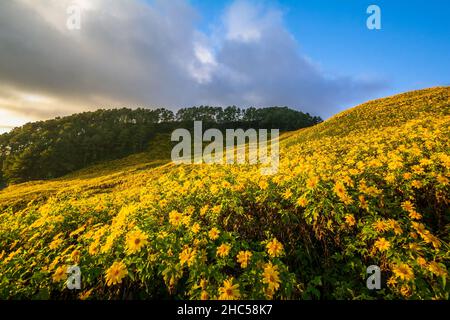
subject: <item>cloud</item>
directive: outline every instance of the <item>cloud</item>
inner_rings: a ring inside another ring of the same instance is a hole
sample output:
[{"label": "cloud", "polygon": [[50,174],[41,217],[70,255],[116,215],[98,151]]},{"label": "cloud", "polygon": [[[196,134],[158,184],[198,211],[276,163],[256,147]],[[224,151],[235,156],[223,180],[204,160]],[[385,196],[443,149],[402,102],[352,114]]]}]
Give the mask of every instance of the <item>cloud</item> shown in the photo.
[{"label": "cloud", "polygon": [[[238,1],[230,6],[224,17],[225,38],[217,55],[217,61],[227,72],[222,72],[222,78],[211,84],[214,97],[228,104],[258,105],[262,106],[279,105],[286,105],[299,108],[306,111],[323,116],[329,116],[344,104],[356,99],[362,98],[384,87],[379,82],[371,80],[363,80],[347,76],[330,76],[325,73],[300,51],[299,44],[283,24],[282,13],[278,10],[242,1]],[[228,90],[222,90],[224,83]]]},{"label": "cloud", "polygon": [[[219,25],[214,26],[217,32],[205,33],[197,27],[200,15],[187,1],[179,0],[146,2],[141,0],[15,0],[0,2],[0,110],[16,114],[18,118],[39,119],[102,107],[137,106],[177,108],[202,104],[252,106],[286,105],[323,116],[329,116],[342,104],[365,97],[383,88],[379,81],[363,80],[349,76],[328,76],[300,51],[299,44],[283,23],[283,13],[276,8],[247,1],[236,1],[227,8]],[[75,3],[82,7],[81,30],[70,31],[66,28],[67,7]]]}]

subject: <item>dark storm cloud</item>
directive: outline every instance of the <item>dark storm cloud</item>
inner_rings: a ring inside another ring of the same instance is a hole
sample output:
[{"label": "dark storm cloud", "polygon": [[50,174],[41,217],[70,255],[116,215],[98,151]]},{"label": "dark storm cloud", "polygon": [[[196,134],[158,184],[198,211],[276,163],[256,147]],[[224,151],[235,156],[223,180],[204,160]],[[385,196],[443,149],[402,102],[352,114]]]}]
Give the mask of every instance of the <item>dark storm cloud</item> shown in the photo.
[{"label": "dark storm cloud", "polygon": [[[152,4],[136,0],[95,1],[16,0],[0,2],[0,108],[25,116],[33,107],[32,118],[41,118],[100,107],[129,106],[160,106],[174,108],[201,104],[255,106],[286,105],[326,117],[332,114],[342,105],[369,96],[383,87],[379,82],[370,80],[363,81],[349,76],[328,76],[300,52],[298,43],[284,26],[282,14],[276,10],[244,1],[236,1],[225,11],[221,24],[210,34],[201,33],[196,27],[198,13],[185,1],[156,1]],[[82,6],[82,27],[80,31],[69,31],[66,27],[67,7],[74,2]],[[35,94],[49,99],[29,98],[29,94]],[[15,94],[6,94],[10,88]]]}]

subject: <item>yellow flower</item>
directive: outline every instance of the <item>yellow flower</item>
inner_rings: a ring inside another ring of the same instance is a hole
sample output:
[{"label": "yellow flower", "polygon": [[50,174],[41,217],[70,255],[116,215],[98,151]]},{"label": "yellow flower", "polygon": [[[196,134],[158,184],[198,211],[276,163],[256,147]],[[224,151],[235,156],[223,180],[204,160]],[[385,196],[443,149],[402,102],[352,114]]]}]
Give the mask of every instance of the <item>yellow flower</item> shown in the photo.
[{"label": "yellow flower", "polygon": [[231,248],[228,244],[223,244],[217,248],[217,256],[221,257],[225,257],[228,256],[229,252]]},{"label": "yellow flower", "polygon": [[206,279],[201,279],[199,287],[200,286],[203,290],[207,290],[206,289],[208,282]]},{"label": "yellow flower", "polygon": [[159,201],[159,205],[162,209],[163,208],[167,205],[168,201],[165,199],[163,199]]},{"label": "yellow flower", "polygon": [[169,213],[169,221],[172,225],[177,227],[178,226],[182,223],[183,219],[183,218],[182,214],[177,211],[174,210]]},{"label": "yellow flower", "polygon": [[445,277],[447,276],[447,272],[445,268],[443,267],[438,263],[434,261],[431,261],[428,266],[428,270],[430,271],[437,276]]},{"label": "yellow flower", "polygon": [[[11,250],[15,248],[19,241],[20,240],[16,240],[11,244],[10,249]],[[56,240],[58,240],[57,237]],[[51,249],[53,249],[52,247]]]},{"label": "yellow flower", "polygon": [[78,263],[79,263],[80,257],[81,254],[79,250],[75,249],[77,250],[74,250],[71,254],[71,258],[73,262]]},{"label": "yellow flower", "polygon": [[415,208],[413,204],[412,205],[411,201],[404,201],[401,205],[401,206],[405,211],[410,212],[415,210]]},{"label": "yellow flower", "polygon": [[418,252],[422,250],[418,244],[416,243],[410,243],[409,246],[409,248],[411,251]]},{"label": "yellow flower", "polygon": [[436,178],[439,183],[445,186],[446,185],[449,183],[449,179],[448,179],[445,177],[441,175],[438,175],[437,178]]},{"label": "yellow flower", "polygon": [[396,221],[392,219],[389,219],[388,223],[389,223],[390,228],[393,230],[396,235],[400,235],[404,232],[403,231],[399,223]]},{"label": "yellow flower", "polygon": [[387,174],[385,177],[386,182],[390,183],[388,184],[393,184],[395,181],[395,175],[393,174]]},{"label": "yellow flower", "polygon": [[418,257],[417,259],[417,263],[422,267],[425,267],[427,264],[426,260],[422,257]]},{"label": "yellow flower", "polygon": [[280,283],[278,268],[275,264],[274,266],[270,261],[269,263],[265,264],[264,268],[263,277],[263,283],[268,285],[268,287],[269,291],[273,292],[279,289]]},{"label": "yellow flower", "polygon": [[89,289],[91,290],[88,290],[79,294],[79,298],[80,300],[84,300],[88,299],[91,295],[93,291],[93,289]]},{"label": "yellow flower", "polygon": [[163,239],[167,238],[168,234],[166,231],[160,231],[157,236],[159,239]]},{"label": "yellow flower", "polygon": [[210,188],[210,192],[213,194],[217,194],[219,191],[219,187],[215,185],[212,185]]},{"label": "yellow flower", "polygon": [[374,245],[380,252],[385,251],[387,251],[390,247],[390,242],[388,241],[384,238],[381,238],[377,240]]},{"label": "yellow flower", "polygon": [[208,295],[207,291],[203,290],[201,293],[200,299],[204,301],[204,300],[208,300],[209,299],[209,295]]},{"label": "yellow flower", "polygon": [[196,254],[196,250],[189,248],[185,248],[179,255],[180,263],[182,266],[186,263],[189,268],[193,263],[195,260]]},{"label": "yellow flower", "polygon": [[200,215],[203,216],[205,215],[209,208],[209,207],[210,206],[207,205],[203,206],[200,210]]},{"label": "yellow flower", "polygon": [[72,237],[78,235],[84,231],[85,229],[85,225],[83,225],[83,226],[74,231],[69,234],[69,237]]},{"label": "yellow flower", "polygon": [[125,276],[129,273],[128,272],[125,265],[122,261],[118,262],[114,262],[112,266],[106,271],[106,285],[111,286],[116,284],[120,284]]},{"label": "yellow flower", "polygon": [[287,189],[283,194],[283,198],[286,200],[290,199],[292,197],[292,193],[291,189]]},{"label": "yellow flower", "polygon": [[92,242],[89,247],[88,250],[89,254],[92,255],[96,255],[98,253],[99,249],[99,244],[100,244],[98,240],[97,240],[93,242]]},{"label": "yellow flower", "polygon": [[412,175],[411,173],[404,173],[403,176],[404,179],[407,180],[411,179]]},{"label": "yellow flower", "polygon": [[422,215],[419,213],[413,210],[409,212],[409,216],[411,219],[418,220],[422,219]]},{"label": "yellow flower", "polygon": [[131,254],[139,252],[147,243],[148,236],[141,231],[142,230],[136,229],[138,230],[133,231],[127,235],[126,240],[126,250],[127,254]]},{"label": "yellow flower", "polygon": [[231,278],[223,281],[223,286],[219,288],[219,300],[236,300],[240,298],[239,285],[240,284],[234,284],[233,286],[233,278]]},{"label": "yellow flower", "polygon": [[411,296],[412,292],[411,288],[407,285],[402,285],[401,290],[400,288],[400,292],[404,297],[408,297]]},{"label": "yellow flower", "polygon": [[308,200],[304,197],[302,197],[297,200],[297,205],[301,207],[306,207],[307,203],[308,205]]},{"label": "yellow flower", "polygon": [[433,162],[433,161],[429,159],[425,158],[424,158],[420,160],[420,165],[423,166],[428,166],[434,163]]},{"label": "yellow flower", "polygon": [[367,202],[364,196],[365,195],[359,195],[358,198],[360,202],[360,207],[363,209],[367,210],[369,207]]},{"label": "yellow flower", "polygon": [[388,285],[391,286],[395,286],[397,283],[397,281],[395,277],[390,277],[387,282]]},{"label": "yellow flower", "polygon": [[211,229],[208,234],[210,239],[212,240],[216,240],[219,237],[220,231],[216,228],[215,227]]},{"label": "yellow flower", "polygon": [[196,234],[200,231],[200,227],[201,228],[199,223],[195,223],[191,228],[191,231],[195,234]]},{"label": "yellow flower", "polygon": [[411,186],[417,189],[421,188],[423,185],[421,181],[415,180],[413,182],[412,180]]},{"label": "yellow flower", "polygon": [[437,237],[433,236],[430,234],[430,240],[432,244],[435,249],[439,249],[441,245],[441,243],[440,241]]},{"label": "yellow flower", "polygon": [[66,266],[61,266],[57,268],[52,277],[54,283],[55,282],[59,282],[62,280],[66,279],[67,275],[66,270],[67,272],[67,270]]},{"label": "yellow flower", "polygon": [[309,178],[308,179],[306,183],[306,186],[310,189],[314,189],[317,185],[319,182],[319,178],[315,177],[316,176],[312,176]]},{"label": "yellow flower", "polygon": [[268,185],[267,181],[265,180],[261,180],[259,183],[259,187],[263,190],[267,189]]},{"label": "yellow flower", "polygon": [[103,253],[109,252],[112,248],[114,244],[115,238],[116,240],[116,235],[113,233],[107,237],[104,245],[102,246],[101,251]]},{"label": "yellow flower", "polygon": [[241,264],[241,268],[245,268],[247,267],[250,260],[252,256],[252,253],[249,251],[240,251],[237,256],[237,262]]},{"label": "yellow flower", "polygon": [[422,174],[424,173],[424,169],[421,167],[417,165],[416,165],[412,167],[413,171],[417,174]]},{"label": "yellow flower", "polygon": [[439,249],[441,245],[440,240],[429,232],[430,231],[427,231],[423,233],[420,233],[421,237],[423,238],[426,243],[432,243],[435,249]]},{"label": "yellow flower", "polygon": [[347,185],[351,187],[355,186],[354,185],[354,183],[351,177],[347,176],[344,176],[342,179],[343,182]]},{"label": "yellow flower", "polygon": [[188,215],[190,216],[191,215],[194,213],[195,209],[193,206],[188,206],[185,210],[184,212]]},{"label": "yellow flower", "polygon": [[212,209],[213,214],[217,215],[220,214],[221,210],[222,210],[222,206],[220,205],[216,205],[218,206],[214,206]]},{"label": "yellow flower", "polygon": [[374,229],[378,232],[381,233],[386,231],[389,230],[389,226],[385,221],[379,220],[373,224]]},{"label": "yellow flower", "polygon": [[423,236],[424,235],[429,234],[429,232],[430,231],[426,230],[425,225],[416,222],[412,222],[412,225],[419,235]]},{"label": "yellow flower", "polygon": [[283,246],[278,240],[274,238],[273,240],[269,242],[266,246],[268,253],[271,257],[277,257],[281,255],[283,251]]},{"label": "yellow flower", "polygon": [[63,240],[59,238],[54,239],[49,245],[49,247],[52,251],[53,250],[57,248],[62,244]]},{"label": "yellow flower", "polygon": [[414,279],[414,275],[413,271],[410,266],[404,263],[400,263],[402,264],[395,265],[392,270],[397,278],[399,278],[403,280],[407,280],[409,281]]},{"label": "yellow flower", "polygon": [[354,215],[350,214],[347,214],[345,217],[346,224],[351,227],[355,225],[356,223],[356,219],[355,221]]},{"label": "yellow flower", "polygon": [[347,195],[345,186],[340,182],[338,182],[335,184],[334,191],[339,198],[343,198]]},{"label": "yellow flower", "polygon": [[189,226],[191,220],[191,216],[187,215],[185,216],[183,216],[182,221],[182,222],[185,226]]}]

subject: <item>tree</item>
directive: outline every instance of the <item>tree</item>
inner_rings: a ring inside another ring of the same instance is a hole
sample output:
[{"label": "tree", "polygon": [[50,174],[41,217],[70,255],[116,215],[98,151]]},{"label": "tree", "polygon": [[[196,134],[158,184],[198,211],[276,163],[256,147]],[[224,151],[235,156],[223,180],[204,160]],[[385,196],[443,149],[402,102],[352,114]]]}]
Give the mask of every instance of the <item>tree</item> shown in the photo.
[{"label": "tree", "polygon": [[285,107],[277,107],[260,109],[250,108],[243,110],[233,105],[226,108],[207,106],[180,109],[175,115],[172,111],[161,108],[152,110],[141,108],[132,110],[127,108],[109,110],[101,109],[94,112],[86,112],[66,117],[26,124],[0,136],[0,187],[13,183],[18,183],[33,180],[55,178],[98,162],[121,158],[131,154],[146,151],[151,140],[158,136],[169,134],[178,127],[188,128],[195,121],[203,121],[205,128],[212,127],[236,129],[241,128],[274,128],[282,130],[293,130],[313,125],[323,120]]}]

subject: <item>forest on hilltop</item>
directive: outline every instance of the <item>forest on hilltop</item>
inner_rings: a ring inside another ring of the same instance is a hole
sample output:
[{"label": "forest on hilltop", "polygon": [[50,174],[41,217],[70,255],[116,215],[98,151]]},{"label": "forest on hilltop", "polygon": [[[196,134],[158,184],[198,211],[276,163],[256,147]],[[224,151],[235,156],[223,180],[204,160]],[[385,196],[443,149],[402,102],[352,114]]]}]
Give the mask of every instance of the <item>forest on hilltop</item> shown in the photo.
[{"label": "forest on hilltop", "polygon": [[25,125],[0,136],[0,186],[35,180],[56,178],[98,162],[116,159],[148,150],[149,144],[157,135],[168,134],[177,128],[191,128],[194,121],[203,121],[204,128],[215,127],[220,129],[255,128],[279,129],[283,131],[288,131],[308,127],[321,122],[321,118],[285,107],[255,108],[241,109],[235,106],[223,108],[219,107],[202,106],[180,109],[177,113],[161,108],[151,110],[141,108],[132,110],[127,108],[109,110],[101,109],[94,112],[87,112],[50,120],[31,123]]}]

